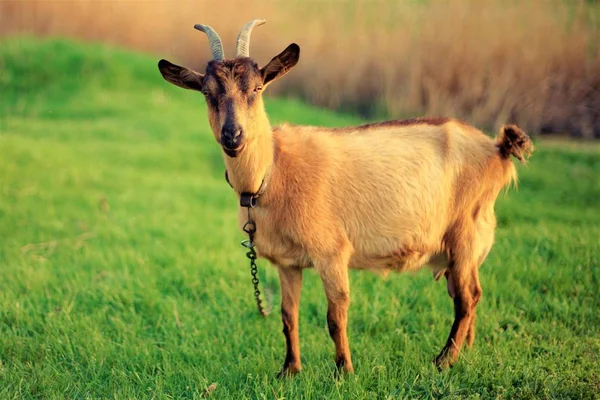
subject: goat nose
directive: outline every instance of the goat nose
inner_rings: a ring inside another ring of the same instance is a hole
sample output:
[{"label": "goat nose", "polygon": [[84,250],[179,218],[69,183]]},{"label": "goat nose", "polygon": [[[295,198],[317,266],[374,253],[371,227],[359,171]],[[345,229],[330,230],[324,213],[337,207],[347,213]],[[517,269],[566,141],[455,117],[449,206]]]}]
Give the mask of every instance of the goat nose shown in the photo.
[{"label": "goat nose", "polygon": [[222,130],[222,136],[226,137],[230,139],[235,139],[241,135],[242,135],[243,131],[241,127],[237,126],[224,126]]},{"label": "goat nose", "polygon": [[230,149],[234,149],[240,146],[242,140],[243,134],[243,129],[238,126],[227,126],[227,125],[223,127],[221,134],[221,144],[225,147]]}]

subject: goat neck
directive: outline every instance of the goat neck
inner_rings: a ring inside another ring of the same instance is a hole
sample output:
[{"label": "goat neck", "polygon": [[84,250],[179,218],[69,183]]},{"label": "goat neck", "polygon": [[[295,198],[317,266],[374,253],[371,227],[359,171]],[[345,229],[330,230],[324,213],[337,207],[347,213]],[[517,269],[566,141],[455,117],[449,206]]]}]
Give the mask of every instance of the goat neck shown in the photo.
[{"label": "goat neck", "polygon": [[223,152],[224,161],[228,174],[229,181],[231,185],[237,193],[257,193],[266,175],[272,172],[274,161],[274,141],[271,127],[263,106],[261,103],[259,115],[249,121],[246,128],[248,135],[248,139],[245,143],[244,147],[236,157],[230,157]]}]

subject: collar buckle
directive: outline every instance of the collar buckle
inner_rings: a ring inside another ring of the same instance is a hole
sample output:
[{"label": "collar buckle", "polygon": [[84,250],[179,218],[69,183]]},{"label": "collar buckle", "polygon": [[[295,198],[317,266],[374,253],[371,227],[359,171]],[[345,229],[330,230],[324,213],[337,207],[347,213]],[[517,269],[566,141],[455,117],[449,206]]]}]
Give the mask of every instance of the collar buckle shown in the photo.
[{"label": "collar buckle", "polygon": [[251,208],[255,208],[257,204],[258,196],[252,193],[245,192],[240,194],[240,206],[242,207]]}]

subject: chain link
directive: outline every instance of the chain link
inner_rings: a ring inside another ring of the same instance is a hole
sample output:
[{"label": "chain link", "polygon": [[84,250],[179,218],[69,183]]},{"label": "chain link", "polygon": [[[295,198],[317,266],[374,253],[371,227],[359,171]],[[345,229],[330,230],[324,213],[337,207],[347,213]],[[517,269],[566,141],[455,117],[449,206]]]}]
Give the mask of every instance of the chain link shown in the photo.
[{"label": "chain link", "polygon": [[241,245],[248,249],[246,256],[250,261],[250,270],[252,277],[252,282],[254,289],[254,295],[259,313],[264,317],[268,316],[271,311],[272,305],[269,300],[268,295],[265,300],[267,304],[265,308],[260,297],[259,279],[258,276],[258,269],[256,264],[257,254],[255,250],[254,237],[256,230],[256,226],[250,215],[250,207],[248,207],[248,219],[243,229],[248,235],[248,239],[242,241]]}]

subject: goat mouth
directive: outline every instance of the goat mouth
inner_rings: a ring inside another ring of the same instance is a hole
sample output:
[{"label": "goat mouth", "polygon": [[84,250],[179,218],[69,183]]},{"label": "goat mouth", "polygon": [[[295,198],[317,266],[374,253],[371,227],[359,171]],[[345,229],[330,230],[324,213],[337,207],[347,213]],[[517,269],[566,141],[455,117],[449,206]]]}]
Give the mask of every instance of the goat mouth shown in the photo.
[{"label": "goat mouth", "polygon": [[226,146],[222,146],[222,148],[226,155],[233,158],[236,158],[243,149],[244,148],[244,144],[241,144],[241,145],[234,149],[227,148]]}]

